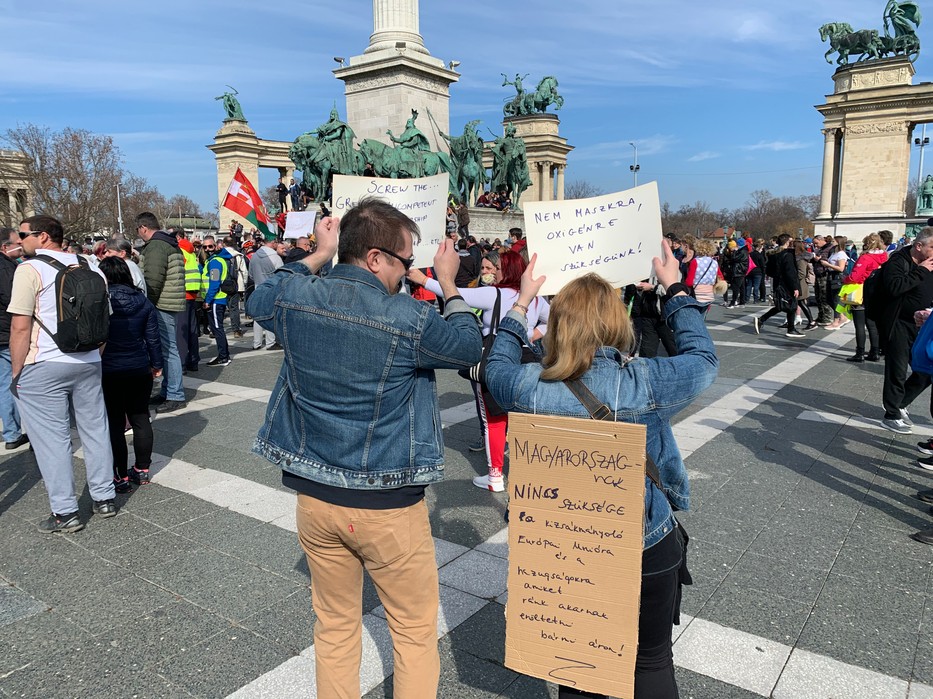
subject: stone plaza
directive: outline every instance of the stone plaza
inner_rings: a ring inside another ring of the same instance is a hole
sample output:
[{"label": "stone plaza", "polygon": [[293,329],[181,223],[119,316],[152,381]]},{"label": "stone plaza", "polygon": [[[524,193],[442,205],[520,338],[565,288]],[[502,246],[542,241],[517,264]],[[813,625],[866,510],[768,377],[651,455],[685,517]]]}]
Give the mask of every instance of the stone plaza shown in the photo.
[{"label": "stone plaza", "polygon": [[[694,508],[680,516],[691,537],[688,562],[696,584],[686,589],[674,653],[682,698],[933,698],[933,550],[908,538],[910,532],[931,526],[928,507],[912,496],[933,482],[916,464],[915,441],[933,435],[924,395],[914,406],[915,435],[899,437],[880,428],[881,365],[842,362],[852,341],[851,330],[810,333],[804,341],[787,340],[775,331],[754,335],[749,312],[713,307],[708,323],[722,364],[717,382],[675,420],[675,433],[691,477]],[[155,419],[155,481],[117,499],[119,516],[105,520],[92,517],[86,488],[80,500],[88,528],[73,535],[42,535],[34,525],[48,514],[45,491],[29,449],[0,454],[0,697],[197,697],[278,698],[315,696],[310,578],[295,535],[295,495],[281,487],[279,470],[250,451],[282,356],[231,338],[234,362],[223,370],[206,367],[186,377],[187,408]],[[441,583],[440,640],[442,663],[440,697],[538,699],[557,696],[553,686],[503,667],[507,556],[504,496],[475,489],[470,479],[485,468],[484,456],[467,451],[479,432],[469,385],[453,372],[438,372],[438,390],[444,423],[446,481],[427,489]],[[392,653],[386,622],[374,588],[368,582],[364,590],[364,651],[360,690],[368,698],[391,696]],[[78,448],[75,474],[84,473]]]}]

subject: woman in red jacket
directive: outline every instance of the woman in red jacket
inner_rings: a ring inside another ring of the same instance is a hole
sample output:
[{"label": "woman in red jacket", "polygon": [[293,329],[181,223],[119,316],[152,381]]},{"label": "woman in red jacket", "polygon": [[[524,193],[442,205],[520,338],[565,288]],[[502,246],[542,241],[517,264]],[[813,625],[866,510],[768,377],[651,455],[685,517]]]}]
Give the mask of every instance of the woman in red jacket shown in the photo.
[{"label": "woman in red jacket", "polygon": [[[846,361],[861,363],[866,360],[871,361],[876,361],[880,358],[878,329],[874,321],[866,317],[864,305],[849,305],[854,323],[856,338],[856,353]],[[863,239],[862,254],[858,257],[850,274],[843,279],[843,285],[853,284],[861,286],[872,272],[887,260],[887,254],[884,245],[878,233],[871,233]],[[870,344],[870,351],[865,355],[866,328]]]}]

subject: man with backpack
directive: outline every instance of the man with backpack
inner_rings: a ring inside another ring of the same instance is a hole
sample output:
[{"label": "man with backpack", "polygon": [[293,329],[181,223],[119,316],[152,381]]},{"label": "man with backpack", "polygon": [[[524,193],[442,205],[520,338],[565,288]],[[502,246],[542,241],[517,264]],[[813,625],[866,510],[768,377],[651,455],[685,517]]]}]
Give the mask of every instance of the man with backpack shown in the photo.
[{"label": "man with backpack", "polygon": [[232,236],[227,236],[222,239],[223,249],[230,257],[229,263],[231,267],[230,274],[236,277],[236,291],[228,294],[227,301],[227,308],[229,316],[231,330],[236,338],[241,338],[245,335],[242,330],[240,311],[240,302],[243,298],[246,288],[248,269],[246,258],[236,246],[236,242]]},{"label": "man with backpack", "polygon": [[33,435],[32,446],[47,490],[52,514],[37,526],[42,533],[74,532],[84,528],[75,491],[71,433],[72,412],[83,449],[88,488],[94,513],[105,518],[116,515],[110,437],[101,384],[101,351],[109,330],[109,308],[106,282],[102,274],[75,255],[63,252],[63,225],[53,217],[40,215],[27,218],[20,225],[22,247],[27,258],[14,272],[11,298],[7,310],[11,315],[10,346],[13,391],[26,432]]},{"label": "man with backpack", "polygon": [[232,255],[225,246],[207,260],[202,277],[202,291],[204,298],[204,307],[208,314],[209,326],[217,344],[218,356],[206,363],[209,366],[226,366],[230,364],[229,346],[224,329],[224,318],[226,314],[229,297],[237,292],[238,284],[238,276]]},{"label": "man with backpack", "polygon": [[156,216],[148,211],[136,216],[137,233],[146,243],[140,252],[140,267],[143,271],[149,300],[156,306],[164,361],[163,379],[159,395],[150,402],[156,406],[156,413],[167,413],[187,406],[182,380],[182,365],[177,343],[176,326],[185,308],[185,265],[184,256],[173,233],[161,230]]}]

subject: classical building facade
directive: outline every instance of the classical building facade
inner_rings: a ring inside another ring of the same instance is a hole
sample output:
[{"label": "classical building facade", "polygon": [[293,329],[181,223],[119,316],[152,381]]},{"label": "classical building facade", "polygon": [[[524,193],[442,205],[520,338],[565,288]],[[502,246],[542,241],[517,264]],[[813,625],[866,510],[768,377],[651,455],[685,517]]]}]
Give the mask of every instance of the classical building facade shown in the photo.
[{"label": "classical building facade", "polygon": [[0,226],[17,227],[20,220],[34,214],[32,199],[32,189],[26,174],[27,157],[20,152],[8,150],[0,150]]}]

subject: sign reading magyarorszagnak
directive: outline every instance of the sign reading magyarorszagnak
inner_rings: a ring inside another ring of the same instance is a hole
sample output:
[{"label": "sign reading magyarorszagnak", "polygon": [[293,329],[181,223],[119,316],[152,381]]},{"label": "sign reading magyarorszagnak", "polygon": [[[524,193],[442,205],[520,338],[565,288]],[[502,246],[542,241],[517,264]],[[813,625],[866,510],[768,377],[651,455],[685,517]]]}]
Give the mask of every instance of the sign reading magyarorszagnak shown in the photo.
[{"label": "sign reading magyarorszagnak", "polygon": [[509,413],[510,469],[508,602],[506,612],[506,666],[518,672],[579,689],[627,699],[634,697],[634,672],[638,641],[644,506],[646,428],[641,425],[573,418]]},{"label": "sign reading magyarorszagnak", "polygon": [[332,207],[335,216],[341,217],[362,198],[368,196],[383,199],[408,216],[420,227],[421,243],[414,245],[415,267],[428,267],[433,265],[433,260],[440,242],[444,239],[446,227],[446,212],[449,184],[449,176],[445,173],[425,178],[397,179],[335,175],[333,179]]},{"label": "sign reading magyarorszagnak", "polygon": [[538,254],[535,273],[547,275],[547,280],[539,293],[545,295],[555,294],[567,283],[592,271],[617,288],[652,276],[652,258],[660,256],[662,233],[657,182],[650,183],[618,193],[583,199],[523,203],[528,252]]}]

